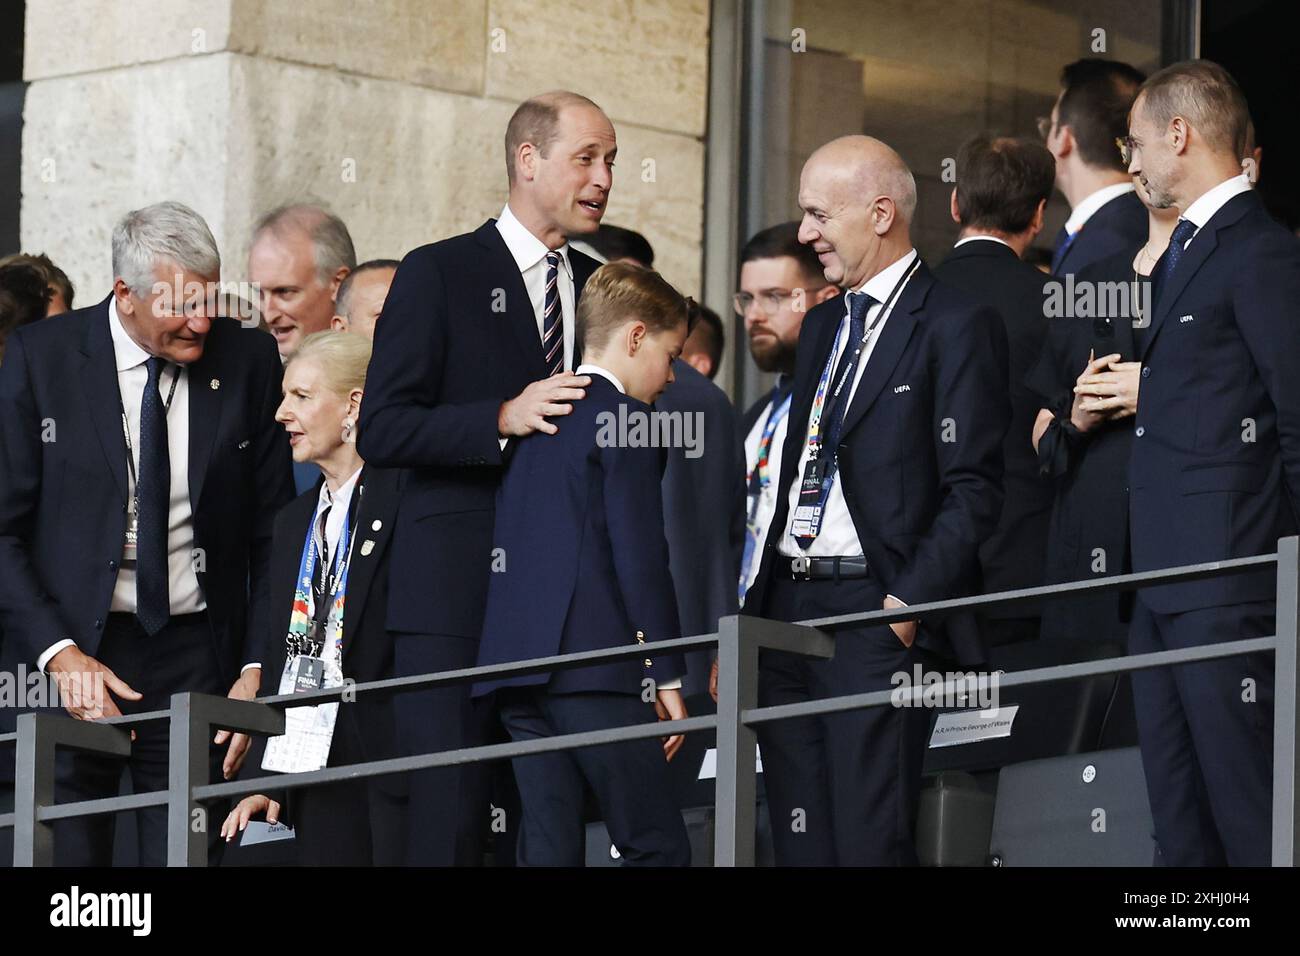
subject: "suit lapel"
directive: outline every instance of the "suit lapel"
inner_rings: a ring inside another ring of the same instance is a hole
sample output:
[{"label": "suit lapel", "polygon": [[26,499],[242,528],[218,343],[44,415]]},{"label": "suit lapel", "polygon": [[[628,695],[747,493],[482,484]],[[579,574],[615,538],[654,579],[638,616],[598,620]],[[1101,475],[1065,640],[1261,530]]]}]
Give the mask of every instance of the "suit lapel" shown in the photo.
[{"label": "suit lapel", "polygon": [[489,253],[487,276],[489,283],[504,290],[506,320],[517,343],[530,368],[530,380],[540,380],[549,376],[535,312],[521,273],[515,260],[496,226],[496,221],[490,219],[476,231],[476,239]]},{"label": "suit lapel", "polygon": [[[569,258],[570,264],[573,271],[574,293],[575,327],[576,325],[576,310],[583,289],[593,273],[600,267],[601,263],[575,250],[570,245]],[[582,362],[581,354],[575,328],[573,366],[575,370]]]},{"label": "suit lapel", "polygon": [[867,360],[843,423],[841,437],[846,436],[874,403],[894,371],[918,323],[914,313],[921,305],[934,281],[923,261],[900,295],[898,301],[886,320],[879,339]]},{"label": "suit lapel", "polygon": [[123,501],[127,501],[128,491],[126,449],[122,423],[123,409],[114,351],[107,312],[110,303],[106,300],[101,306],[93,308],[83,345],[84,360],[80,377],[90,416],[95,424],[95,432]]},{"label": "suit lapel", "polygon": [[187,367],[189,404],[189,470],[188,475],[191,509],[197,515],[207,472],[216,438],[220,431],[220,420],[225,403],[222,396],[227,384],[223,383],[220,358],[214,352],[216,335],[210,334],[201,359]]},{"label": "suit lapel", "polygon": [[1153,303],[1154,317],[1150,328],[1142,338],[1140,358],[1144,358],[1163,323],[1172,312],[1180,296],[1200,268],[1209,258],[1218,245],[1217,234],[1219,230],[1235,223],[1246,213],[1252,200],[1258,202],[1256,194],[1252,190],[1235,196],[1217,211],[1205,225],[1194,236],[1185,252],[1185,256],[1170,279],[1167,287],[1161,291],[1159,303]]},{"label": "suit lapel", "polygon": [[356,630],[347,625],[348,620],[357,621],[363,614],[376,571],[386,548],[394,526],[398,501],[397,480],[399,472],[368,468],[362,475],[362,495],[358,506],[356,536],[348,572],[347,595],[344,615],[343,652],[345,660],[351,648],[351,636]]}]

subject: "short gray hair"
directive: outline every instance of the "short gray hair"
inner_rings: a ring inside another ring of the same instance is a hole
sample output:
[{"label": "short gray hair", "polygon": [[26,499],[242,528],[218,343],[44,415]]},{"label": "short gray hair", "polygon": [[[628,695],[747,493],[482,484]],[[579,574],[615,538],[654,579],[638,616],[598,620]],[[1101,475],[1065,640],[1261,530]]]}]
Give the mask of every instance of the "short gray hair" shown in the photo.
[{"label": "short gray hair", "polygon": [[277,236],[295,232],[308,235],[313,244],[318,280],[323,285],[329,282],[341,267],[345,267],[350,271],[356,268],[357,262],[354,246],[348,229],[340,218],[323,207],[315,204],[296,203],[278,207],[262,217],[254,228],[254,243],[264,233],[268,231]]},{"label": "short gray hair", "polygon": [[216,278],[220,273],[220,256],[216,241],[204,219],[187,206],[175,201],[166,201],[129,212],[116,224],[112,236],[112,265],[114,276],[121,279],[131,291],[142,296],[151,291],[155,282],[154,269],[162,262],[171,261],[184,270]]}]

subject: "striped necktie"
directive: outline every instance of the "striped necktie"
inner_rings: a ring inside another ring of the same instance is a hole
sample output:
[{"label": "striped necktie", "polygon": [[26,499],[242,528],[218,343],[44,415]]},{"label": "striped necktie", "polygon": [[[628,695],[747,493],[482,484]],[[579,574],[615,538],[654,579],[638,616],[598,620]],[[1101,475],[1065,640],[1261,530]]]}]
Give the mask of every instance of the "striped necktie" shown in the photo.
[{"label": "striped necktie", "polygon": [[564,370],[563,328],[562,314],[558,286],[558,270],[561,257],[559,253],[553,251],[546,254],[547,274],[544,299],[543,330],[542,342],[546,365],[551,376]]}]

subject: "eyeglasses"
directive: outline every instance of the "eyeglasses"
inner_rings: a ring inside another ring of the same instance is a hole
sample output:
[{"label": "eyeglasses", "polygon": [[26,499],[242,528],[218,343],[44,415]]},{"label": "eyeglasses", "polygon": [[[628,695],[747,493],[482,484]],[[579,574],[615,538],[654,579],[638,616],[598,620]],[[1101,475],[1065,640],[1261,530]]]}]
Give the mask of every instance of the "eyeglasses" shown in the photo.
[{"label": "eyeglasses", "polygon": [[1036,126],[1039,136],[1045,141],[1049,138],[1054,124],[1050,116],[1041,116],[1036,119]]},{"label": "eyeglasses", "polygon": [[1138,148],[1137,143],[1133,140],[1131,136],[1124,136],[1115,138],[1115,143],[1119,151],[1121,160],[1125,167],[1130,165],[1134,153]]},{"label": "eyeglasses", "polygon": [[760,310],[767,316],[774,316],[780,311],[785,300],[795,297],[798,291],[789,291],[771,290],[759,294],[757,297],[745,292],[738,292],[733,295],[733,303],[736,314],[743,317],[747,314],[751,305],[757,300]]}]

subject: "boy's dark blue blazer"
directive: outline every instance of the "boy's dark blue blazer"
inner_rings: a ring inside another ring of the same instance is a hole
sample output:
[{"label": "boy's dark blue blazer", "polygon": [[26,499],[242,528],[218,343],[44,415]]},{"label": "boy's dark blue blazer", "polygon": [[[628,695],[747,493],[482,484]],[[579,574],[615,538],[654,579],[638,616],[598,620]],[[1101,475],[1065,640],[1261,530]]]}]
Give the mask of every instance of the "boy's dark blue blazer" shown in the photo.
[{"label": "boy's dark blue blazer", "polygon": [[[617,440],[621,404],[631,420],[653,408],[621,392],[607,379],[594,373],[585,398],[574,403],[572,414],[556,420],[557,435],[535,434],[519,443],[497,496],[493,572],[490,576],[486,614],[477,663],[485,665],[636,644],[639,631],[648,642],[681,636],[666,543],[660,484],[665,460],[663,449],[597,442],[603,426]],[[640,694],[646,676],[659,683],[685,675],[684,657],[677,653],[656,657],[649,666],[641,657],[591,667],[508,678],[474,685],[475,697],[505,686],[545,685],[551,693],[602,692]]]}]

